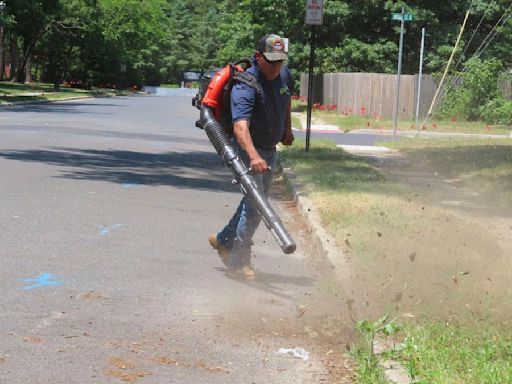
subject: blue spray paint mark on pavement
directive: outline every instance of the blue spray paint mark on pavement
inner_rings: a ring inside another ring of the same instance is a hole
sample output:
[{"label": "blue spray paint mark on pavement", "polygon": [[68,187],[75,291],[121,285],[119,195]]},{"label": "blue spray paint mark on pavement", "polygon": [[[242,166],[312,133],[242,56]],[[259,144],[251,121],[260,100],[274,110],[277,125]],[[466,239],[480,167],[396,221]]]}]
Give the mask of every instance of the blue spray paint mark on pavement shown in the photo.
[{"label": "blue spray paint mark on pavement", "polygon": [[104,236],[110,233],[110,231],[114,230],[118,230],[124,225],[120,224],[110,224],[112,225],[100,226],[100,235],[103,236]]},{"label": "blue spray paint mark on pavement", "polygon": [[107,233],[108,235],[109,229],[105,226],[101,226],[100,229],[100,234],[101,236],[105,236]]},{"label": "blue spray paint mark on pavement", "polygon": [[57,281],[53,281],[54,277],[52,274],[48,273],[42,273],[42,274],[38,276],[35,278],[24,279],[25,282],[31,283],[35,283],[35,284],[23,287],[24,290],[31,290],[36,288],[40,288],[46,286],[57,286],[62,285],[62,283]]},{"label": "blue spray paint mark on pavement", "polygon": [[132,188],[136,188],[140,186],[138,183],[133,183],[127,182],[122,184],[124,188],[128,189]]}]

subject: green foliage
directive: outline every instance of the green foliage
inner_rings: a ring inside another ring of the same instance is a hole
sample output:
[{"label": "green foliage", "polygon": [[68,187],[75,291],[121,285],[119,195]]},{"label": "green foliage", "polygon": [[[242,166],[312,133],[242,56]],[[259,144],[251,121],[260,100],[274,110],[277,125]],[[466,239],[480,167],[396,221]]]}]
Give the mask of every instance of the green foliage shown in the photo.
[{"label": "green foliage", "polygon": [[[7,6],[0,17],[5,27],[4,46],[11,49],[10,55],[17,80],[23,81],[32,61],[32,72],[37,78],[49,81],[80,80],[84,83],[153,84],[179,81],[182,70],[202,70],[222,66],[227,62],[252,55],[257,39],[267,32],[280,33],[290,39],[289,65],[295,77],[308,69],[310,48],[310,28],[304,25],[304,0],[298,0],[221,0],[16,0],[6,0]],[[317,45],[316,68],[322,72],[357,71],[395,73],[398,47],[399,23],[390,20],[391,13],[400,11],[402,6],[416,18],[406,25],[406,38],[404,42],[403,73],[416,73],[419,53],[418,45],[422,26],[427,28],[425,72],[442,71],[450,53],[468,1],[410,3],[372,0],[350,1],[324,1],[324,24],[317,27]],[[503,14],[507,6],[505,2],[488,3],[483,0],[474,0],[473,13],[466,30],[475,32],[473,41],[460,59],[464,62],[472,55]],[[492,43],[482,54],[483,58],[500,58],[504,63],[512,61],[512,25],[508,23],[497,29]]]},{"label": "green foliage", "polygon": [[[403,324],[399,327],[388,321],[386,316],[374,322],[362,320],[357,323],[356,327],[364,337],[365,341],[363,348],[354,349],[353,355],[358,363],[357,376],[357,384],[385,383],[382,371],[378,365],[378,358],[368,350],[368,344],[376,332],[382,329],[383,336],[400,332],[399,336],[402,341],[393,348],[382,353],[386,358],[397,361],[403,366],[414,383],[424,384],[435,383],[482,383],[497,384],[512,382],[512,335],[508,327],[498,328],[483,324],[427,322],[420,324]],[[392,325],[389,329],[385,328]]]},{"label": "green foliage", "polygon": [[388,314],[375,321],[370,321],[366,319],[361,320],[356,323],[356,330],[358,330],[363,337],[364,340],[363,345],[355,350],[354,356],[358,362],[358,369],[357,373],[359,377],[358,383],[370,383],[374,384],[379,383],[385,383],[385,381],[381,370],[378,366],[378,360],[374,353],[374,341],[377,334],[381,334],[384,336],[389,336],[395,334],[399,329],[394,319],[389,322],[389,315]]},{"label": "green foliage", "polygon": [[462,81],[460,85],[452,90],[447,96],[441,109],[441,114],[445,116],[451,116],[455,115],[473,121],[481,117],[481,107],[486,105],[500,95],[500,90],[498,84],[498,79],[503,69],[503,63],[496,59],[483,60],[477,59],[471,59],[466,65],[467,70],[462,76]]},{"label": "green foliage", "polygon": [[123,69],[127,71],[137,73],[136,82],[142,82],[151,84],[159,82],[158,69],[162,64],[160,50],[166,43],[166,38],[170,32],[170,21],[166,14],[168,10],[168,3],[164,0],[141,1],[137,0],[99,0],[99,27],[106,46],[111,52],[115,52],[116,56],[110,55],[115,70],[119,75],[118,80],[122,78]]},{"label": "green foliage", "polygon": [[457,324],[429,323],[424,325],[411,325],[404,327],[404,340],[400,347],[393,351],[392,357],[402,363],[415,382],[423,384],[432,383],[507,383],[512,381],[512,369],[511,358],[512,336],[508,329],[497,329],[477,324],[473,326]]},{"label": "green foliage", "polygon": [[512,100],[508,100],[502,97],[498,97],[488,102],[486,105],[485,105],[479,109],[480,115],[484,121],[490,124],[500,124],[512,126]]},{"label": "green foliage", "polygon": [[221,7],[220,11],[224,16],[219,19],[218,32],[218,49],[214,56],[215,60],[215,67],[220,67],[238,58],[249,57],[254,50],[255,42],[257,38],[254,32],[254,27],[250,10],[250,1],[242,1],[233,9],[228,1]]},{"label": "green foliage", "polygon": [[385,336],[389,336],[396,333],[398,331],[399,327],[394,323],[395,319],[388,322],[389,314],[387,314],[375,321],[370,321],[366,319],[360,320],[356,323],[356,330],[358,330],[365,339],[367,348],[367,352],[369,356],[374,356],[374,342],[376,335],[380,333]]},{"label": "green foliage", "polygon": [[376,356],[368,357],[364,351],[364,349],[356,349],[352,354],[358,365],[356,372],[357,376],[356,383],[359,384],[386,384],[390,383],[385,379],[382,369],[378,365],[378,360]]},{"label": "green foliage", "polygon": [[214,56],[219,47],[218,40],[218,33],[215,28],[218,25],[219,13],[218,5],[212,0],[199,0],[195,1],[187,0],[179,0],[170,3],[170,13],[171,27],[168,38],[169,44],[167,48],[162,52],[168,75],[166,81],[179,82],[181,71],[188,70],[205,70],[211,67],[214,61]]},{"label": "green foliage", "polygon": [[395,64],[392,59],[396,57],[398,51],[398,47],[395,43],[381,39],[370,44],[355,38],[347,37],[342,46],[331,48],[325,48],[319,51],[320,66],[321,72],[357,72],[366,71],[369,67],[368,71],[385,73],[395,71]]}]

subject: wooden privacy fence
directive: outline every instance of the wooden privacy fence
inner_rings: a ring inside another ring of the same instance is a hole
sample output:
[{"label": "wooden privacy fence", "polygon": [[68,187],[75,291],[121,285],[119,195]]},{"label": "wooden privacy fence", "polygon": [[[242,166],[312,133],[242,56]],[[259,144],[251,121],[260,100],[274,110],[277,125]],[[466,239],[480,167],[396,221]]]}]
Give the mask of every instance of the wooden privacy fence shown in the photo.
[{"label": "wooden privacy fence", "polygon": [[[395,99],[396,75],[372,73],[327,73],[314,76],[313,99],[315,103],[336,105],[336,109],[341,113],[371,116],[377,118],[392,118]],[[415,119],[418,81],[419,75],[402,75],[400,87],[399,115],[400,119]],[[432,75],[423,75],[422,79],[419,110],[420,116],[425,116],[434,96],[436,88],[436,81]],[[300,96],[307,98],[308,90],[308,74],[301,74]]]}]

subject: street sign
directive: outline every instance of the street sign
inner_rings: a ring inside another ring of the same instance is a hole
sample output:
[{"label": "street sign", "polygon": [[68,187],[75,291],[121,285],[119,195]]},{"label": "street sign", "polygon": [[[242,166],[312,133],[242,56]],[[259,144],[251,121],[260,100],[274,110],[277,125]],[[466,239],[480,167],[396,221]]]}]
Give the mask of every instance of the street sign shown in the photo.
[{"label": "street sign", "polygon": [[305,25],[321,25],[323,22],[323,0],[306,0],[306,8]]},{"label": "street sign", "polygon": [[392,16],[392,20],[395,21],[402,21],[402,17],[403,19],[403,21],[412,21],[413,19],[413,15],[409,13],[393,13]]}]

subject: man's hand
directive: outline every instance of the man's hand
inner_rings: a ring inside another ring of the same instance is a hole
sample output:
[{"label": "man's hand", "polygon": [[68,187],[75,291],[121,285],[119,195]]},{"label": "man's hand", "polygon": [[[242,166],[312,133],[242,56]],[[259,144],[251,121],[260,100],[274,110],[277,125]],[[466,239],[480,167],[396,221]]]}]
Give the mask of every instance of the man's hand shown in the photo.
[{"label": "man's hand", "polygon": [[256,173],[261,173],[266,172],[269,170],[267,162],[262,158],[261,157],[257,157],[255,158],[250,160],[250,168],[251,172]]},{"label": "man's hand", "polygon": [[254,145],[251,138],[249,128],[249,121],[245,120],[241,120],[234,123],[234,133],[236,138],[238,142],[242,148],[247,154],[250,160],[250,168],[251,172],[256,173],[262,173],[268,171],[268,166],[265,160],[261,158]]},{"label": "man's hand", "polygon": [[294,136],[292,130],[290,129],[285,129],[281,142],[283,145],[288,146],[292,145],[294,140]]}]

